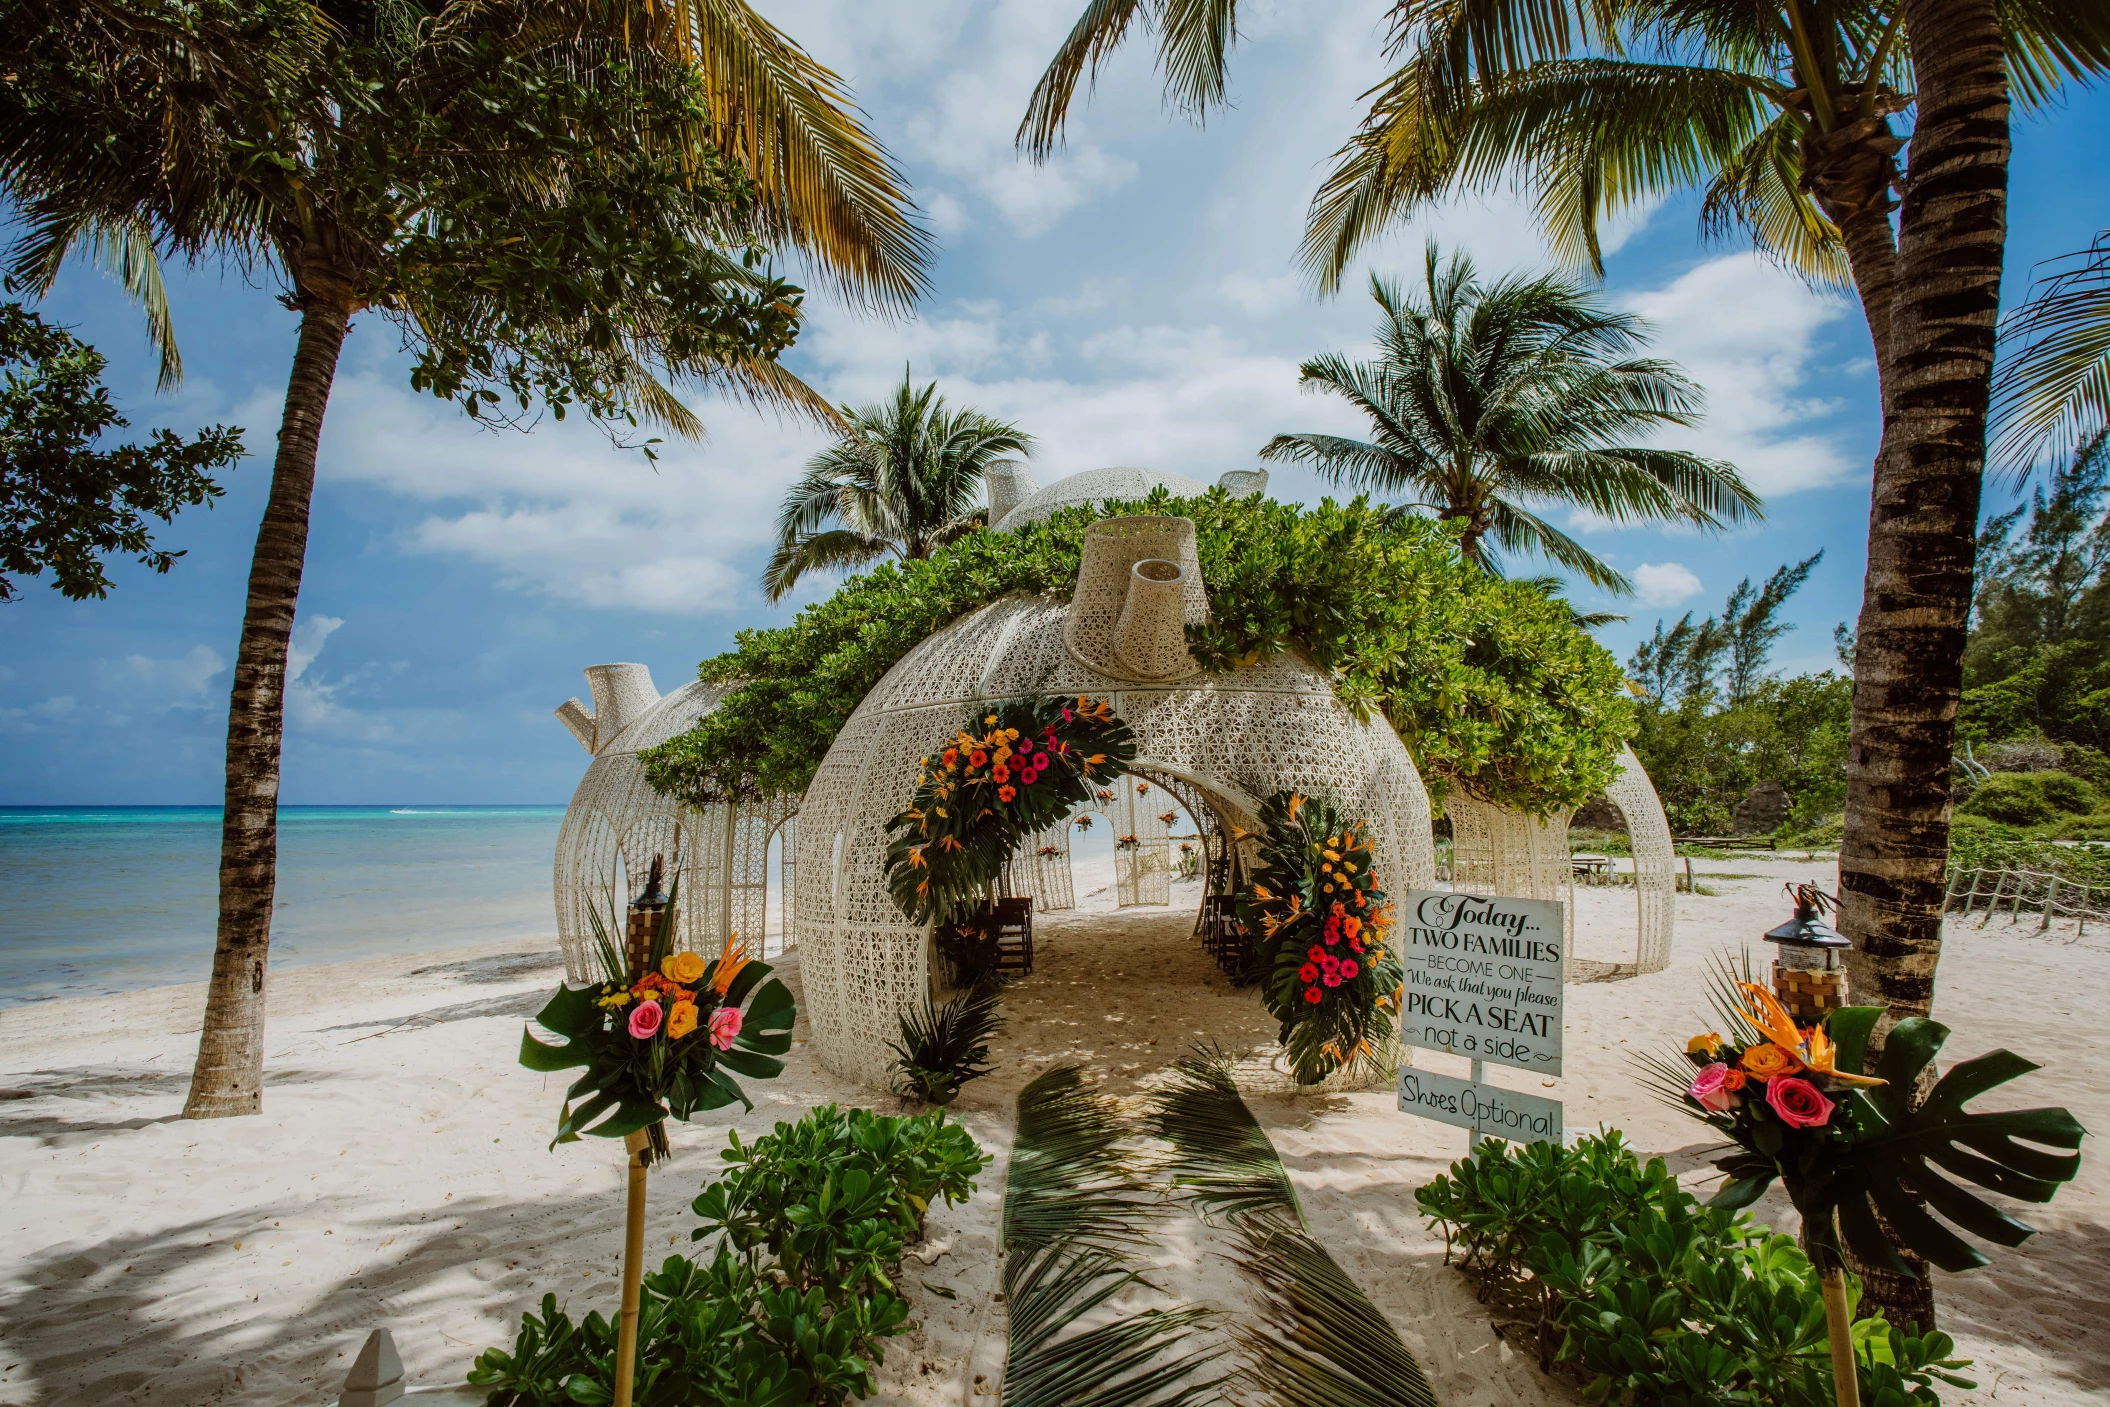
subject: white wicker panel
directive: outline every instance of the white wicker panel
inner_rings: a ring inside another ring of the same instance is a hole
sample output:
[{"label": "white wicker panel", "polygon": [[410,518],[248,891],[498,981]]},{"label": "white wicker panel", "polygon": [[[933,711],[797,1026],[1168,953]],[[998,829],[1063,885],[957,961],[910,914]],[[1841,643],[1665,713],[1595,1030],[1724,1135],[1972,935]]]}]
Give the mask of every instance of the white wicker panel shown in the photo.
[{"label": "white wicker panel", "polygon": [[[1281,787],[1329,797],[1348,814],[1370,817],[1382,882],[1395,893],[1434,883],[1428,800],[1408,752],[1387,725],[1358,722],[1334,696],[1327,676],[1293,654],[1175,687],[1137,687],[1097,675],[1071,657],[1063,643],[1067,606],[1044,598],[1013,597],[995,603],[943,630],[896,665],[865,700],[833,745],[803,803],[797,869],[797,933],[816,1048],[835,1073],[875,1086],[884,1085],[899,1015],[924,999],[930,977],[928,934],[905,921],[883,885],[884,824],[904,807],[913,791],[918,760],[961,724],[969,709],[1005,698],[1047,693],[1105,696],[1139,736],[1138,769],[1196,787],[1223,820],[1251,830],[1260,799]],[[1170,805],[1137,811],[1137,826]]]},{"label": "white wicker panel", "polygon": [[1070,507],[1096,505],[1111,500],[1137,500],[1147,497],[1156,487],[1165,487],[1176,497],[1197,497],[1207,492],[1207,485],[1179,474],[1140,468],[1114,467],[1076,473],[1035,490],[995,522],[1000,529],[1015,529]]},{"label": "white wicker panel", "polygon": [[1118,839],[1134,835],[1137,845],[1125,848],[1116,843],[1115,856],[1117,906],[1166,905],[1171,897],[1169,826],[1161,819],[1165,808],[1174,804],[1169,792],[1152,784],[1147,773],[1137,773],[1117,783],[1116,823]]},{"label": "white wicker panel", "polygon": [[1184,626],[1206,624],[1209,604],[1200,571],[1195,526],[1190,519],[1162,516],[1111,518],[1094,524],[1086,531],[1078,579],[1064,634],[1066,645],[1079,662],[1102,676],[1162,684],[1196,677],[1202,672],[1185,647]]},{"label": "white wicker panel", "polygon": [[1619,808],[1626,821],[1634,861],[1637,902],[1636,972],[1641,973],[1660,971],[1668,965],[1671,954],[1675,913],[1675,853],[1671,831],[1657,794],[1643,766],[1630,749],[1623,749],[1620,759],[1621,771],[1606,791],[1607,799]]},{"label": "white wicker panel", "polygon": [[[679,877],[675,947],[716,955],[730,925],[759,934],[762,924],[761,863],[753,857],[754,808],[743,808],[739,819],[728,806],[692,809],[659,794],[649,784],[636,754],[684,731],[716,707],[723,693],[715,687],[697,681],[661,699],[642,665],[616,665],[588,669],[597,708],[589,714],[573,699],[560,713],[569,726],[585,725],[598,746],[561,823],[553,863],[553,890],[559,941],[569,981],[599,980],[588,910],[596,907],[607,922],[611,907],[620,912],[641,884],[655,854]],[[772,827],[797,808],[797,798],[781,797],[759,805]],[[761,834],[761,855],[766,858],[767,831]]]},{"label": "white wicker panel", "polygon": [[[1036,910],[1044,913],[1075,908],[1074,884],[1070,844],[1072,825],[1070,818],[1065,818],[1030,837],[1022,845],[1010,868],[1011,894],[1033,899]],[[1040,853],[1051,848],[1057,853],[1051,854]]]},{"label": "white wicker panel", "polygon": [[1567,812],[1541,819],[1478,799],[1458,788],[1451,791],[1444,807],[1453,827],[1452,888],[1476,894],[1496,894],[1562,902],[1567,940],[1572,948],[1574,933],[1573,870],[1567,839]]}]

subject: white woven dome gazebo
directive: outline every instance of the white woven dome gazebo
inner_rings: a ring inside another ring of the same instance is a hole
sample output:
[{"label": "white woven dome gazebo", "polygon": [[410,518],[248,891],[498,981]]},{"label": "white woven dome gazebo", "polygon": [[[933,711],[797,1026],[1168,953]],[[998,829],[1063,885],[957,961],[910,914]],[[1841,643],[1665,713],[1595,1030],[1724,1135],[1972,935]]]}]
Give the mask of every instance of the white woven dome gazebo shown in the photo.
[{"label": "white woven dome gazebo", "polygon": [[771,840],[783,831],[784,937],[790,936],[798,797],[775,796],[751,803],[693,808],[656,792],[636,754],[684,732],[717,707],[726,690],[697,681],[661,698],[643,664],[621,663],[586,668],[595,707],[570,699],[554,712],[593,757],[560,824],[554,863],[554,889],[559,939],[570,981],[600,980],[588,910],[595,907],[606,922],[612,905],[620,911],[641,885],[655,854],[680,873],[675,946],[716,956],[731,931],[772,952],[767,933],[767,866]]},{"label": "white woven dome gazebo", "polygon": [[1382,719],[1363,724],[1336,698],[1326,674],[1292,652],[1227,673],[1204,674],[1187,653],[1182,629],[1207,613],[1192,522],[1176,517],[1106,519],[1088,529],[1074,600],[1013,596],[987,605],[927,638],[892,668],[849,718],[816,774],[801,809],[796,872],[796,926],[807,1009],[820,1057],[837,1075],[883,1086],[900,1017],[931,992],[930,935],[897,909],[884,882],[885,823],[908,803],[920,758],[990,701],[1040,695],[1107,697],[1138,737],[1135,781],[1161,780],[1205,805],[1220,822],[1256,830],[1260,801],[1285,786],[1328,797],[1349,814],[1370,818],[1379,872],[1395,894],[1435,882],[1428,800],[1411,757]]},{"label": "white woven dome gazebo", "polygon": [[[1210,486],[1177,473],[1136,467],[1111,467],[1076,473],[1039,488],[1023,465],[1009,461],[988,477],[991,525],[1002,530],[1013,530],[1067,508],[1143,499],[1161,487],[1178,498],[1200,497]],[[1266,470],[1232,471],[1219,477],[1218,485],[1237,497],[1265,491],[1267,480]]]}]

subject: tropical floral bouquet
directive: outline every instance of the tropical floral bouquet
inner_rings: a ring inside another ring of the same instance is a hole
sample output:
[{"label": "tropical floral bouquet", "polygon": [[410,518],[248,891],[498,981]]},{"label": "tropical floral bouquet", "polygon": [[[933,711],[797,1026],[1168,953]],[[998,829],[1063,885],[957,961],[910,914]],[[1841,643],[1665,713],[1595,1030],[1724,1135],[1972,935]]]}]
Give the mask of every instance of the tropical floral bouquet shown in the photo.
[{"label": "tropical floral bouquet", "polygon": [[1728,1176],[1709,1204],[1731,1210],[1751,1205],[1777,1177],[1802,1215],[1807,1249],[1821,1271],[1841,1267],[1845,1248],[1867,1263],[1910,1276],[1890,1237],[1943,1270],[1959,1271],[1987,1264],[1985,1255],[1935,1217],[1998,1244],[2018,1245],[2034,1231],[1942,1174],[2026,1200],[2044,1203],[2078,1171],[2079,1155],[2046,1149],[2078,1149],[2084,1130],[2063,1107],[1968,1114],[1965,1103],[2037,1066],[2003,1049],[1953,1065],[1923,1097],[1914,1097],[1949,1032],[1928,1018],[1906,1018],[1890,1029],[1872,1074],[1864,1066],[1881,1007],[1847,1007],[1831,1012],[1815,1027],[1800,1029],[1775,994],[1753,981],[1748,958],[1741,976],[1726,966],[1716,983],[1715,1004],[1730,1034],[1704,1032],[1688,1040],[1682,1060],[1648,1059],[1659,1094],[1717,1129],[1735,1148],[1715,1164]]},{"label": "tropical floral bouquet", "polygon": [[886,865],[890,892],[902,911],[916,921],[945,920],[982,895],[1024,838],[1056,822],[1093,794],[1093,783],[1123,776],[1135,755],[1135,736],[1114,714],[1109,703],[1080,695],[1073,700],[1046,698],[1009,702],[973,718],[936,752],[921,759],[918,785],[910,807],[890,821]]},{"label": "tropical floral bouquet", "polygon": [[1260,863],[1248,888],[1237,898],[1240,919],[1255,941],[1256,973],[1266,1006],[1281,1024],[1281,1038],[1299,1084],[1315,1084],[1353,1061],[1375,1057],[1393,1034],[1404,971],[1384,942],[1393,914],[1375,874],[1365,821],[1345,822],[1331,805],[1280,791],[1262,804]]},{"label": "tropical floral bouquet", "polygon": [[552,1045],[524,1031],[520,1063],[541,1073],[587,1067],[568,1089],[553,1146],[587,1135],[618,1139],[643,1129],[648,1139],[642,1159],[646,1164],[669,1155],[664,1121],[739,1103],[754,1107],[728,1071],[760,1080],[781,1074],[795,1014],[790,992],[733,934],[715,959],[672,949],[673,905],[663,910],[642,961],[633,967],[596,912],[590,910],[604,982],[578,987],[561,985],[535,1021],[564,1040]]}]

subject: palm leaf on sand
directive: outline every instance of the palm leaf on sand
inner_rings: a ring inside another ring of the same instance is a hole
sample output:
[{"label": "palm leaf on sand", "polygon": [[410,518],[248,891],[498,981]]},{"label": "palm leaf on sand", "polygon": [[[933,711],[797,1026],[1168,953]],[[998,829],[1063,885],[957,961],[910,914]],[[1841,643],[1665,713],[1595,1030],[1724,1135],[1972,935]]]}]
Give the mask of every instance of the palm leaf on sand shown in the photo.
[{"label": "palm leaf on sand", "polygon": [[1295,1193],[1272,1142],[1237,1092],[1228,1061],[1220,1052],[1208,1052],[1175,1064],[1176,1079],[1153,1100],[1152,1129],[1173,1145],[1177,1185],[1184,1188],[1205,1214],[1227,1214],[1236,1231],[1238,1264],[1263,1287],[1270,1311],[1265,1325],[1235,1325],[1230,1332],[1246,1353],[1243,1378],[1268,1401],[1290,1407],[1435,1407],[1435,1399],[1417,1362],[1382,1313],[1307,1231]]},{"label": "palm leaf on sand", "polygon": [[1301,1228],[1305,1223],[1300,1205],[1274,1146],[1238,1094],[1229,1059],[1222,1051],[1200,1051],[1174,1064],[1175,1080],[1153,1095],[1147,1117],[1150,1132],[1172,1146],[1171,1169],[1175,1188],[1184,1189],[1207,1221],[1223,1217],[1271,1217]]},{"label": "palm leaf on sand", "polygon": [[1049,1070],[1020,1093],[1018,1129],[1007,1177],[1002,1230],[1010,1337],[1003,1395],[1007,1407],[1188,1407],[1215,1399],[1220,1379],[1188,1381],[1222,1349],[1182,1346],[1213,1313],[1192,1304],[1129,1312],[1080,1329],[1078,1325],[1127,1290],[1154,1288],[1128,1265],[1128,1253],[1149,1241],[1149,1224],[1164,1212],[1128,1147],[1116,1107],[1072,1066]]}]

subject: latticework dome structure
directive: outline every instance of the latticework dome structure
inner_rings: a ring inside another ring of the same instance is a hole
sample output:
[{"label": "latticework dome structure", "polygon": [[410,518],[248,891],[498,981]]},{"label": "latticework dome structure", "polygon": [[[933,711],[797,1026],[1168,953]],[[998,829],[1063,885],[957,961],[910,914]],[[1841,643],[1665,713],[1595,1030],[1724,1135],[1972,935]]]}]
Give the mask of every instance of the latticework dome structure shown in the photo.
[{"label": "latticework dome structure", "polygon": [[1329,797],[1349,815],[1369,818],[1379,872],[1394,893],[1435,882],[1428,799],[1406,747],[1383,721],[1359,722],[1335,695],[1326,674],[1292,652],[1225,674],[1204,674],[1185,650],[1183,625],[1207,617],[1192,523],[1182,518],[1107,519],[1089,529],[1074,600],[1013,596],[990,604],[928,637],[890,670],[846,723],[816,774],[801,811],[797,860],[796,926],[809,1017],[823,1062],[844,1077],[883,1085],[900,1015],[920,1005],[931,989],[930,931],[901,914],[885,884],[886,823],[910,801],[922,757],[990,702],[1048,694],[1104,696],[1138,736],[1138,757],[1128,786],[1155,781],[1223,824],[1257,830],[1260,801],[1281,787]]},{"label": "latticework dome structure", "polygon": [[644,664],[596,665],[585,670],[595,703],[590,712],[574,697],[555,712],[593,757],[561,823],[555,854],[554,889],[560,945],[571,982],[599,980],[589,909],[599,910],[604,924],[623,909],[658,855],[679,878],[676,946],[716,956],[730,932],[774,952],[767,930],[767,866],[771,839],[783,830],[785,933],[789,934],[798,797],[780,796],[734,806],[689,807],[652,789],[637,754],[682,733],[717,707],[726,690],[697,681],[661,698]]},{"label": "latticework dome structure", "polygon": [[[1067,508],[1143,499],[1161,487],[1176,497],[1196,497],[1208,491],[1209,485],[1176,473],[1135,467],[1111,467],[1077,473],[1036,489],[1023,465],[1005,464],[999,474],[990,476],[991,522],[998,529],[1013,530]],[[1220,477],[1218,485],[1237,496],[1265,491],[1267,471],[1232,471]]]}]

